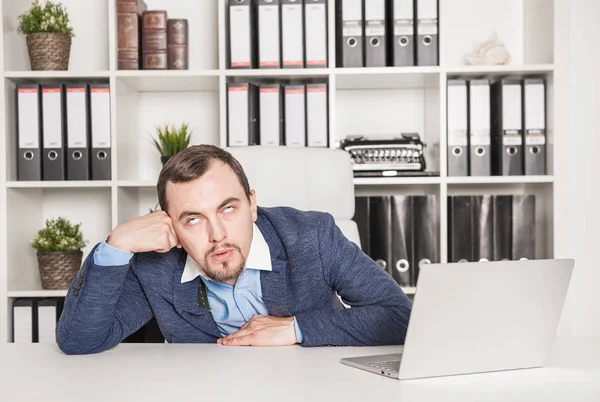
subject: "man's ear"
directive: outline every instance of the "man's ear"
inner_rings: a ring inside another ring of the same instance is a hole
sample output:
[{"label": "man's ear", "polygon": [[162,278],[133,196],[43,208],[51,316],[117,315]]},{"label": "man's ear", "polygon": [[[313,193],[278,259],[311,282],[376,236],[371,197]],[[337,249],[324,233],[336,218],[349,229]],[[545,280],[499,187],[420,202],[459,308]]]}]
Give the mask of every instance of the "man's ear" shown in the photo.
[{"label": "man's ear", "polygon": [[256,221],[257,219],[257,211],[256,194],[255,190],[250,190],[250,207],[253,221]]}]

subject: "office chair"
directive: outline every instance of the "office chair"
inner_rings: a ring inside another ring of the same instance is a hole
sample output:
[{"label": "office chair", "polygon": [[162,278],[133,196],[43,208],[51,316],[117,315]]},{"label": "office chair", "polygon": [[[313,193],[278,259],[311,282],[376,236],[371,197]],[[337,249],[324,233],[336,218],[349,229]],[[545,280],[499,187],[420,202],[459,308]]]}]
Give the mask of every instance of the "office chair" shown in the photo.
[{"label": "office chair", "polygon": [[256,190],[257,204],[262,207],[277,206],[287,206],[303,210],[327,212],[332,215],[337,225],[345,236],[360,247],[360,239],[357,225],[353,220],[355,205],[353,174],[349,154],[343,150],[328,148],[269,146],[250,146],[246,147],[225,147],[241,164],[249,180],[250,188]]}]

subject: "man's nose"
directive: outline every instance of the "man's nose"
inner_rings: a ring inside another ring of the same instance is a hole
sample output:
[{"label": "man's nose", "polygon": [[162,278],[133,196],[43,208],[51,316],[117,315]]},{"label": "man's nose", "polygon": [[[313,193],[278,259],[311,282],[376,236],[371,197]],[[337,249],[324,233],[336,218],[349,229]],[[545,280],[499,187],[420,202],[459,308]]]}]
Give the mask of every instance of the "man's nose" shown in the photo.
[{"label": "man's nose", "polygon": [[217,220],[212,223],[210,227],[209,240],[212,242],[218,243],[222,241],[227,237],[227,233],[226,232],[225,227],[221,221]]}]

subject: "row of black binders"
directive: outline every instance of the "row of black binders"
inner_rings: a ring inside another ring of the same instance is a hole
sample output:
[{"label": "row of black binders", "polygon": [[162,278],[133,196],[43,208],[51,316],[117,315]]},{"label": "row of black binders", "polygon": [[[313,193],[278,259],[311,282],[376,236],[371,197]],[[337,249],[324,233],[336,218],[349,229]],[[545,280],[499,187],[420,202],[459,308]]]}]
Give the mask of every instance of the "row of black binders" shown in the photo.
[{"label": "row of black binders", "polygon": [[327,45],[327,0],[228,0],[228,66],[232,69],[273,68],[323,68],[328,66]]},{"label": "row of black binders", "polygon": [[460,195],[448,197],[448,262],[455,262],[494,261],[509,260],[536,259],[536,199],[534,194],[510,194],[504,195],[486,194],[484,195]]},{"label": "row of black binders", "polygon": [[56,343],[56,326],[62,313],[64,302],[64,298],[15,298],[12,303],[12,342],[17,343]]},{"label": "row of black binders", "polygon": [[337,63],[338,67],[375,67],[398,66],[439,66],[439,11],[438,0],[337,0],[337,27],[336,37]]},{"label": "row of black binders", "polygon": [[383,196],[355,196],[355,214],[354,219],[358,227],[363,252],[377,262],[382,269],[389,273],[400,286],[416,286],[420,268],[424,264],[439,262],[439,217],[436,197],[432,195],[387,195]]},{"label": "row of black binders", "polygon": [[328,88],[325,82],[315,82],[303,83],[287,81],[281,82],[231,82],[227,84],[227,143],[229,147],[258,145],[269,146],[317,147],[328,147]]},{"label": "row of black binders", "polygon": [[17,181],[105,180],[111,180],[111,138],[110,89],[107,83],[59,83],[35,84],[18,84],[15,89],[16,103],[16,130],[18,139],[17,160]]},{"label": "row of black binders", "polygon": [[520,78],[449,79],[447,91],[447,108],[448,176],[498,176],[521,175],[546,175],[546,81],[544,77],[531,77]]}]

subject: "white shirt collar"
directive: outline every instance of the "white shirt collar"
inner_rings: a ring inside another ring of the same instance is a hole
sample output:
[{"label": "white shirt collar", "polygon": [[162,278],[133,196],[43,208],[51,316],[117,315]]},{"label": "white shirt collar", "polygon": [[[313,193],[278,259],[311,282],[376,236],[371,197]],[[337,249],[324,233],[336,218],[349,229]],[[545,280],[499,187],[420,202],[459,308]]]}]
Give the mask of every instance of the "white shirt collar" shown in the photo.
[{"label": "white shirt collar", "polygon": [[[248,268],[253,269],[271,271],[272,267],[270,251],[268,244],[257,226],[253,222],[253,235],[249,254],[244,269]],[[201,275],[206,278],[206,275],[202,269],[188,253],[181,281],[181,283],[192,281],[199,275]]]}]

